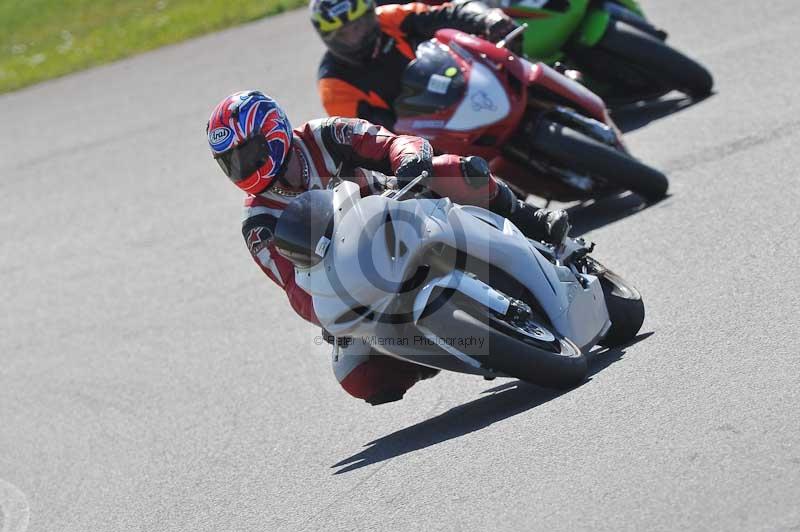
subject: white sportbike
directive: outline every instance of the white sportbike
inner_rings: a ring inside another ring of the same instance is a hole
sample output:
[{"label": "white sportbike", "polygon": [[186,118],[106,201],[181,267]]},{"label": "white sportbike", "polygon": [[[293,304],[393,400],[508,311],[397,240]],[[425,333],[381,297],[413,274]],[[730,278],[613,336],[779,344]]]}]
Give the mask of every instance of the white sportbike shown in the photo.
[{"label": "white sportbike", "polygon": [[509,220],[479,207],[457,205],[448,199],[435,199],[411,191],[419,190],[427,176],[421,176],[402,189],[361,198],[358,185],[342,180],[332,189],[307,191],[296,198],[283,212],[274,232],[277,250],[296,265],[296,282],[313,297],[314,310],[323,327],[336,338],[365,343],[380,353],[424,366],[492,378],[504,375],[547,387],[563,388],[578,385],[587,375],[587,353],[597,344],[613,348],[634,339],[644,321],[644,308],[639,291],[589,256],[591,248],[582,240],[569,239],[557,247],[528,239]]}]

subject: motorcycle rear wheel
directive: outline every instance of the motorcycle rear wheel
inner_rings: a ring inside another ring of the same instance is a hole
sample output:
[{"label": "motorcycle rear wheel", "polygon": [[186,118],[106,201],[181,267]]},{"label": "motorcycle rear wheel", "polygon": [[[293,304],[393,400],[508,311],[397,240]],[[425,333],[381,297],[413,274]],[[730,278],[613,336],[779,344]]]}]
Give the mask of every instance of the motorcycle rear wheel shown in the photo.
[{"label": "motorcycle rear wheel", "polygon": [[476,336],[484,339],[482,346],[464,347],[462,351],[493,370],[530,383],[548,388],[563,389],[575,387],[586,379],[588,368],[587,359],[578,346],[541,323],[545,320],[530,319],[528,324],[512,324],[486,309],[469,304],[459,298],[455,298],[421,321],[419,325],[441,338],[452,336],[454,330],[465,336]]},{"label": "motorcycle rear wheel", "polygon": [[662,199],[667,193],[669,182],[663,173],[610,146],[566,126],[546,119],[541,119],[534,131],[531,141],[531,148],[558,166],[586,175],[599,178],[611,185],[631,190],[651,202]]}]

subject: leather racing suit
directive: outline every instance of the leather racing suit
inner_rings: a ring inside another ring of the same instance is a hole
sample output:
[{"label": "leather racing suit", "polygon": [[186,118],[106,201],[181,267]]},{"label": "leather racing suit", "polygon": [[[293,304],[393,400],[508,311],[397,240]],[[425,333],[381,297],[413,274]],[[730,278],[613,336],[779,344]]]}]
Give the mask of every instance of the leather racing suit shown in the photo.
[{"label": "leather racing suit", "polygon": [[331,116],[359,117],[392,130],[396,119],[392,106],[401,91],[401,82],[405,66],[414,59],[416,45],[431,38],[438,29],[452,28],[482,36],[494,42],[498,41],[517,25],[498,9],[491,9],[481,2],[473,0],[448,3],[436,6],[415,2],[399,5],[395,4],[376,7],[376,13],[381,33],[375,54],[367,63],[349,62],[328,51],[321,61],[318,72],[318,89],[324,109]]},{"label": "leather racing suit", "polygon": [[[333,177],[340,175],[359,184],[363,195],[383,192],[391,179],[387,175],[414,177],[426,169],[433,169],[429,187],[437,194],[451,198],[454,202],[487,207],[506,216],[519,209],[518,201],[504,184],[489,176],[488,171],[474,172],[475,159],[486,164],[482,159],[445,155],[433,156],[429,143],[422,138],[394,135],[384,128],[359,119],[334,117],[310,121],[295,130],[289,156],[299,158],[303,176],[279,176],[275,183],[259,195],[247,195],[244,205],[242,233],[252,257],[265,274],[285,291],[295,312],[309,322],[319,325],[310,296],[296,284],[293,264],[277,252],[273,237],[276,224],[284,208],[298,195],[307,190],[327,187]],[[353,343],[341,349],[333,369],[338,381],[349,394],[375,404],[401,399],[405,391],[420,379],[434,375],[437,371],[386,356],[374,355],[368,348]],[[363,169],[374,170],[386,175],[363,171]],[[295,187],[288,183],[301,183]]]}]

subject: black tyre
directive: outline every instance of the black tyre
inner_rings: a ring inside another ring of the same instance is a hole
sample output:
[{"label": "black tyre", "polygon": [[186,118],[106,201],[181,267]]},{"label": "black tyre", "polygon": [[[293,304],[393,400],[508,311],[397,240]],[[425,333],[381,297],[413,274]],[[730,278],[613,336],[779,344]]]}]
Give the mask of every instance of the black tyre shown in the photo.
[{"label": "black tyre", "polygon": [[694,97],[705,97],[711,93],[714,83],[712,75],[706,68],[656,37],[638,29],[624,22],[616,20],[611,22],[604,36],[596,46],[640,71],[659,85],[667,89],[676,89],[681,90]]},{"label": "black tyre", "polygon": [[511,324],[487,310],[476,307],[456,296],[432,314],[422,319],[419,324],[422,330],[426,330],[441,338],[452,336],[456,330],[460,336],[483,338],[483,345],[461,346],[461,351],[481,362],[484,366],[513,377],[544,387],[562,389],[574,387],[585,380],[588,370],[587,358],[574,343],[552,331],[538,320],[530,320],[522,325]]},{"label": "black tyre", "polygon": [[600,179],[611,185],[630,190],[650,201],[660,200],[666,195],[669,183],[665,175],[657,170],[608,145],[593,139],[582,133],[555,122],[542,119],[535,129],[531,140],[533,149],[557,166]]},{"label": "black tyre", "polygon": [[[666,40],[668,36],[666,32],[656,27],[648,21],[644,14],[638,13],[634,11],[627,5],[619,0],[611,0],[611,7],[607,1],[604,5],[605,9],[611,13],[612,18],[623,21],[637,28],[638,29],[655,37],[662,41]],[[613,8],[614,4],[618,8]]]},{"label": "black tyre", "polygon": [[605,337],[599,342],[602,346],[611,348],[626,344],[635,338],[642,326],[645,316],[645,310],[641,295],[638,290],[612,271],[606,269],[600,277],[601,285],[612,325]]}]

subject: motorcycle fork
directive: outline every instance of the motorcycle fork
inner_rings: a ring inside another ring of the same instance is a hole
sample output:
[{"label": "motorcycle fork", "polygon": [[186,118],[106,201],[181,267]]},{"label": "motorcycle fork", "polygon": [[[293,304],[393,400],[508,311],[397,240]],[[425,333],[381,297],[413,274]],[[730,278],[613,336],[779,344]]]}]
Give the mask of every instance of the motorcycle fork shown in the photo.
[{"label": "motorcycle fork", "polygon": [[667,32],[653,25],[646,19],[642,10],[635,0],[607,0],[595,2],[595,6],[609,13],[612,19],[619,20],[628,24],[663,41],[668,38]]}]

